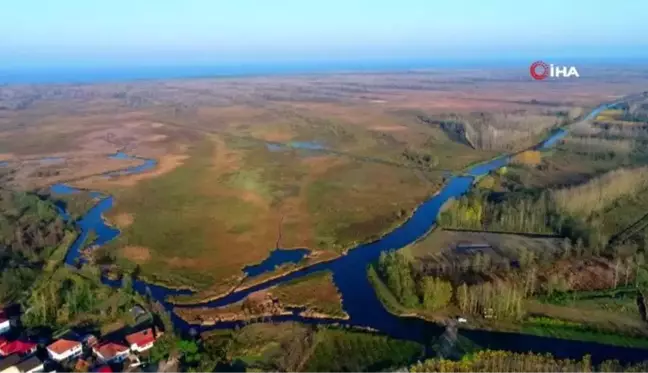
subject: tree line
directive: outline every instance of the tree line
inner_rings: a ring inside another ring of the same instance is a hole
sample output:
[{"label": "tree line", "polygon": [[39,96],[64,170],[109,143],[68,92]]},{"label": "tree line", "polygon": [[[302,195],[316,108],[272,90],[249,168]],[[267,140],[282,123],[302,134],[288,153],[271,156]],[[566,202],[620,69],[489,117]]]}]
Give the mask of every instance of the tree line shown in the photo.
[{"label": "tree line", "polygon": [[648,370],[648,361],[632,364],[622,364],[615,360],[606,360],[599,364],[593,364],[589,355],[584,356],[581,360],[569,359],[560,359],[549,354],[529,353],[520,353],[498,350],[483,350],[467,356],[458,361],[436,358],[423,361],[409,367],[409,372],[642,372]]},{"label": "tree line", "polygon": [[454,284],[448,279],[434,276],[428,276],[419,273],[415,274],[409,261],[404,255],[397,252],[381,254],[377,268],[378,273],[399,303],[406,307],[436,311],[447,307],[454,302],[463,312],[484,315],[490,314],[495,317],[518,318],[523,315],[522,304],[525,294],[518,284],[502,280],[471,285],[466,283]]}]

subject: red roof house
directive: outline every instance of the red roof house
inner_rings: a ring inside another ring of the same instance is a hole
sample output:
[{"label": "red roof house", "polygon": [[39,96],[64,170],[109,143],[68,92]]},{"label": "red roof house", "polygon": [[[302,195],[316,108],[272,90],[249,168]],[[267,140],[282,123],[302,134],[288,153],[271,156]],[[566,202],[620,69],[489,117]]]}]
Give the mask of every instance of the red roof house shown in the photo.
[{"label": "red roof house", "polygon": [[121,362],[128,356],[130,351],[128,347],[122,345],[114,342],[108,342],[101,345],[93,347],[93,351],[99,360],[105,363],[114,362]]},{"label": "red roof house", "polygon": [[15,340],[10,342],[6,342],[0,346],[0,355],[7,356],[12,354],[25,355],[35,352],[37,348],[37,344],[30,342],[18,340]]},{"label": "red roof house", "polygon": [[70,358],[74,358],[82,354],[82,344],[77,341],[65,339],[60,339],[47,346],[47,351],[50,358],[56,361],[62,361]]},{"label": "red roof house", "polygon": [[132,351],[142,352],[151,348],[154,344],[156,338],[153,329],[149,328],[132,334],[127,335],[125,338],[128,343]]}]

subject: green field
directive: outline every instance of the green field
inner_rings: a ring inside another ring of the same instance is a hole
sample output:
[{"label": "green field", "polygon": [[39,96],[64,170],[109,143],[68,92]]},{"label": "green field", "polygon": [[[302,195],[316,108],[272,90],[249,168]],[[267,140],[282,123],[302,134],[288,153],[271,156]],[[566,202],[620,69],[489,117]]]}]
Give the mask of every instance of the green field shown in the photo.
[{"label": "green field", "polygon": [[355,160],[349,157],[319,154],[304,156],[290,152],[274,152],[254,141],[215,137],[206,139],[189,150],[189,158],[176,168],[155,178],[140,181],[134,186],[114,187],[115,206],[108,215],[108,220],[119,221],[121,216],[130,216],[129,224],[121,227],[123,233],[114,244],[118,259],[124,266],[138,264],[147,278],[177,286],[188,286],[198,289],[231,284],[239,280],[244,266],[261,262],[277,244],[284,248],[307,247],[316,251],[342,252],[358,243],[376,238],[404,220],[415,207],[435,191],[437,186],[407,168]]},{"label": "green field", "polygon": [[284,305],[293,305],[306,307],[309,310],[329,316],[343,318],[347,316],[342,307],[340,294],[335,286],[331,272],[317,272],[308,276],[293,280],[282,284],[270,290],[271,294],[277,298]]}]

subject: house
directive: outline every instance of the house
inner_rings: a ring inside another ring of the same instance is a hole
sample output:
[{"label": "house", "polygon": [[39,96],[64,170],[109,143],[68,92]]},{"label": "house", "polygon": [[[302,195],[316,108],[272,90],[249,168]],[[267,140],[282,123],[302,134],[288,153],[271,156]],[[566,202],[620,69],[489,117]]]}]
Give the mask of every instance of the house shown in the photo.
[{"label": "house", "polygon": [[4,356],[8,356],[12,354],[23,355],[27,355],[35,352],[38,346],[36,343],[25,341],[18,340],[14,340],[9,342],[4,340],[0,347],[0,355]]},{"label": "house", "polygon": [[44,364],[37,356],[32,356],[22,361],[15,366],[22,373],[29,373],[44,372]]},{"label": "house", "polygon": [[48,354],[52,360],[59,362],[63,361],[70,358],[76,357],[82,354],[82,345],[80,342],[66,339],[60,339],[47,346],[47,350]]},{"label": "house", "polygon": [[113,342],[108,342],[101,345],[93,347],[93,352],[97,357],[101,361],[105,363],[121,362],[128,356],[130,352],[129,348],[123,345]]},{"label": "house", "polygon": [[131,334],[127,335],[125,338],[129,345],[132,351],[137,352],[142,352],[147,350],[153,347],[156,338],[152,328],[150,328]]},{"label": "house", "polygon": [[11,330],[12,324],[11,319],[7,316],[5,311],[4,310],[0,310],[0,334],[2,334],[6,333]]},{"label": "house", "polygon": [[15,354],[14,354],[0,360],[0,373],[8,373],[12,372],[18,373],[19,371],[16,367],[16,366],[20,361],[21,359],[19,355]]}]

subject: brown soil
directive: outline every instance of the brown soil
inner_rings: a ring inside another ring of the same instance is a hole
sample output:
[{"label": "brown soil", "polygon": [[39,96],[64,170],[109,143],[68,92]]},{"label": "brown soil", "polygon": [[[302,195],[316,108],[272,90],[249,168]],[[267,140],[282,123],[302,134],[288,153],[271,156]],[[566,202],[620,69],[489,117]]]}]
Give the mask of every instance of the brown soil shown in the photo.
[{"label": "brown soil", "polygon": [[138,264],[142,264],[148,262],[151,258],[150,250],[148,248],[140,246],[127,246],[120,248],[121,255]]},{"label": "brown soil", "polygon": [[[560,260],[553,264],[543,276],[547,279],[553,275],[559,278],[565,278],[571,289],[580,291],[587,290],[597,290],[614,288],[615,264],[603,258],[587,258],[582,259]],[[619,283],[624,277],[625,273],[620,265],[619,274]]]},{"label": "brown soil", "polygon": [[134,185],[143,180],[151,179],[169,172],[180,166],[189,156],[182,154],[169,154],[159,157],[157,166],[151,171],[139,174],[119,176],[112,178],[107,178],[103,176],[91,177],[74,183],[75,186],[90,189],[102,189],[114,187],[129,187]]},{"label": "brown soil", "polygon": [[129,226],[133,223],[134,219],[134,218],[133,214],[127,213],[121,213],[117,215],[113,218],[113,219],[116,225],[120,228],[125,228]]}]

